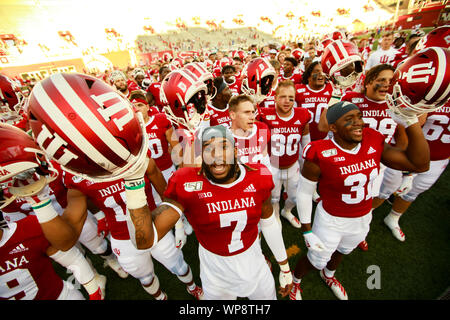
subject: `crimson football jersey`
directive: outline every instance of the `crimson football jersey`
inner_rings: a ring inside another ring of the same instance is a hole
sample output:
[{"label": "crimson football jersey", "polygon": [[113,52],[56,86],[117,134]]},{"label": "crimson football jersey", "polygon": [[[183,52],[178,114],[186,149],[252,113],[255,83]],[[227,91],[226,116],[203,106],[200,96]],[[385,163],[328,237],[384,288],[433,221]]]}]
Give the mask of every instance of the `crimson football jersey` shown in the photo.
[{"label": "crimson football jersey", "polygon": [[46,251],[50,245],[48,241],[45,237],[36,216],[29,216],[19,221],[15,222],[9,224],[9,229],[4,229],[2,238],[0,242],[0,300],[12,299],[17,300],[56,300],[62,292],[63,286],[63,282],[53,269],[52,260],[47,256]]},{"label": "crimson football jersey", "polygon": [[231,91],[233,96],[235,95],[239,95],[241,92],[241,84],[242,86],[241,80],[237,77],[235,77],[235,79],[233,83],[226,83]]},{"label": "crimson football jersey", "polygon": [[231,126],[231,117],[230,119],[229,113],[228,106],[224,109],[218,109],[213,106],[213,105],[209,104],[208,106],[208,110],[210,115],[210,126],[220,125],[224,125],[225,127],[230,128]]},{"label": "crimson football jersey", "polygon": [[150,84],[147,90],[147,92],[150,92],[154,98],[155,104],[155,106],[160,110],[158,111],[162,111],[162,107],[165,105],[161,102],[160,97],[160,93],[161,83],[159,82],[154,82]]},{"label": "crimson football jersey", "polygon": [[426,121],[422,128],[423,134],[429,145],[430,151],[430,160],[434,161],[439,160],[444,160],[450,157],[450,123],[449,119],[450,115],[450,100],[444,106],[433,112],[428,113]]},{"label": "crimson football jersey", "polygon": [[149,157],[153,158],[158,168],[163,171],[169,168],[173,165],[170,152],[169,151],[169,143],[165,134],[172,126],[170,121],[169,121],[164,113],[159,113],[150,117],[148,122],[146,124],[146,130],[149,140],[149,149],[147,153]]},{"label": "crimson football jersey", "polygon": [[255,121],[251,133],[246,137],[237,136],[233,134],[235,141],[235,146],[237,149],[237,155],[239,160],[243,163],[261,163],[264,157],[263,153],[267,146],[270,139],[270,131],[267,125],[259,121]]},{"label": "crimson football jersey", "polygon": [[327,136],[327,132],[319,131],[318,126],[320,119],[323,110],[327,108],[332,95],[333,89],[331,84],[327,83],[322,89],[316,91],[310,88],[309,85],[301,84],[296,86],[296,95],[295,99],[298,107],[306,108],[310,112],[311,116],[311,120],[309,125],[311,141],[323,139]]},{"label": "crimson football jersey", "polygon": [[302,134],[305,127],[311,119],[310,113],[305,108],[292,108],[291,114],[288,118],[283,118],[278,115],[276,108],[272,107],[273,108],[264,108],[260,110],[259,119],[269,127],[271,137],[269,145],[270,160],[272,165],[277,168],[286,168],[298,161]]},{"label": "crimson football jersey", "polygon": [[[78,190],[91,200],[98,209],[104,212],[109,231],[110,231],[113,238],[119,240],[129,240],[130,237],[125,216],[129,214],[127,210],[124,183],[123,179],[120,179],[109,182],[101,182],[95,183],[77,176],[75,176],[67,172],[64,172],[64,183],[67,189],[74,189]],[[153,210],[156,206],[153,199],[150,181],[145,177],[146,184],[145,186],[148,206],[150,210]]]},{"label": "crimson football jersey", "polygon": [[199,168],[186,167],[178,170],[169,178],[165,196],[180,203],[184,209],[184,214],[191,225],[200,244],[209,251],[221,256],[227,256],[236,255],[247,250],[258,237],[258,226],[261,216],[261,210],[263,202],[268,199],[274,186],[270,171],[263,165],[254,164],[250,166],[256,170],[249,170],[240,165],[241,174],[235,182],[225,185],[211,183],[204,175],[198,175]]},{"label": "crimson football jersey", "polygon": [[318,186],[318,191],[321,197],[323,207],[330,215],[342,217],[359,217],[369,213],[372,208],[372,186],[373,182],[379,173],[380,161],[384,146],[384,136],[377,131],[370,128],[364,128],[362,142],[353,150],[344,150],[332,139],[321,140],[313,141],[304,148],[303,154],[303,158],[318,165],[321,171]]},{"label": "crimson football jersey", "polygon": [[366,126],[378,131],[385,136],[385,142],[390,143],[395,132],[397,127],[397,123],[393,120],[387,112],[389,109],[385,101],[375,101],[368,98],[362,93],[352,92],[348,92],[344,94],[341,100],[350,102],[358,106],[361,111],[363,116],[363,120]]},{"label": "crimson football jersey", "polygon": [[303,83],[302,82],[302,75],[300,72],[296,71],[294,71],[292,75],[290,77],[286,77],[282,74],[279,75],[278,80],[279,82],[289,80],[295,83],[293,84],[296,85]]},{"label": "crimson football jersey", "polygon": [[267,94],[265,99],[261,102],[257,104],[257,110],[259,113],[259,109],[263,108],[274,107],[275,105],[275,100],[276,88],[272,88],[268,94]]}]

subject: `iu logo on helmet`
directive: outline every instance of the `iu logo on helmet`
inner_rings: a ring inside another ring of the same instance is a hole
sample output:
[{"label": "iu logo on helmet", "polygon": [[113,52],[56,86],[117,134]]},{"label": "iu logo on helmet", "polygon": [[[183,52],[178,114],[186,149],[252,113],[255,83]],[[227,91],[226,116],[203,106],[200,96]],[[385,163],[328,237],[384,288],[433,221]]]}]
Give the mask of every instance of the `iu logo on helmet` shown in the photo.
[{"label": "iu logo on helmet", "polygon": [[[53,158],[57,151],[63,146],[67,146],[67,142],[63,139],[56,133],[52,134],[44,124],[42,124],[41,129],[36,139],[37,145],[43,146],[47,139],[51,139],[51,141],[45,149],[45,153],[46,152],[50,158]],[[57,162],[64,166],[72,159],[76,159],[79,157],[66,148],[62,148],[63,153],[59,159],[54,158]]]},{"label": "iu logo on helmet", "polygon": [[[133,119],[133,113],[131,109],[127,106],[122,98],[115,92],[109,92],[96,96],[91,94],[91,98],[102,108],[98,108],[98,112],[102,115],[105,121],[110,121],[113,115],[115,115],[124,110],[127,111],[122,117],[118,118],[114,118],[113,121],[116,125],[120,132],[122,131],[124,126],[128,123]],[[112,100],[118,101],[110,106],[105,103]],[[106,108],[102,107],[105,106]]]},{"label": "iu logo on helmet", "polygon": [[428,62],[430,63],[423,63],[414,65],[409,68],[407,72],[402,73],[400,79],[404,79],[406,78],[407,83],[427,83],[429,80],[429,76],[434,75],[436,68],[431,66],[433,66],[433,61]]}]

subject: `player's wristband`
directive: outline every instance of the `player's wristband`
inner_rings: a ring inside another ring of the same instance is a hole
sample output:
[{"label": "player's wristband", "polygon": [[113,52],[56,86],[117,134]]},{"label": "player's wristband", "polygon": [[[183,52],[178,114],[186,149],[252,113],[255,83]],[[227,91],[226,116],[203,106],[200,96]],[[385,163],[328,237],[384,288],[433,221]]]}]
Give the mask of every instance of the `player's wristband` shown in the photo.
[{"label": "player's wristband", "polygon": [[147,205],[147,199],[145,191],[145,183],[144,179],[142,179],[143,183],[141,184],[134,185],[130,186],[127,187],[127,182],[125,182],[125,188],[126,200],[127,208],[130,209],[138,209],[143,207]]},{"label": "player's wristband", "polygon": [[313,230],[309,230],[304,232],[301,234],[305,235],[313,232],[311,231]]},{"label": "player's wristband", "polygon": [[51,199],[49,199],[32,206],[32,208],[35,213],[39,223],[44,223],[48,222],[58,216],[58,214],[52,205]]},{"label": "player's wristband", "polygon": [[174,209],[180,216],[180,218],[183,214],[183,212],[175,205],[171,203],[167,202],[161,202],[160,206],[165,205],[166,205]]},{"label": "player's wristband", "polygon": [[144,177],[138,179],[128,180],[124,179],[125,185],[125,189],[130,190],[135,190],[140,189],[145,187],[145,181]]},{"label": "player's wristband", "polygon": [[284,273],[289,273],[290,271],[290,267],[288,263],[281,265],[280,263],[279,267],[280,265],[280,270]]}]

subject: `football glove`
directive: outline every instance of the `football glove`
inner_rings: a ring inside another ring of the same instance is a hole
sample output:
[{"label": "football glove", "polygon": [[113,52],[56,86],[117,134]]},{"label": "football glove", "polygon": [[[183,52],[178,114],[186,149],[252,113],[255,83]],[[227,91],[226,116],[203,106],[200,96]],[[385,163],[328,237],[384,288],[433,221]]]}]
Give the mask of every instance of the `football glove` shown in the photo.
[{"label": "football glove", "polygon": [[303,234],[305,242],[307,248],[312,250],[315,251],[320,252],[324,250],[325,249],[325,245],[322,242],[315,234],[311,231]]}]

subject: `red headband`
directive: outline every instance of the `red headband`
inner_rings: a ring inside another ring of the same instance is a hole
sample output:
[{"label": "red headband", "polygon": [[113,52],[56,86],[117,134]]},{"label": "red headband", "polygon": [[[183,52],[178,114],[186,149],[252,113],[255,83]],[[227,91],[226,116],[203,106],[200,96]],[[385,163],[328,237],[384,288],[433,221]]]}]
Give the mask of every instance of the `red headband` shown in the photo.
[{"label": "red headband", "polygon": [[148,102],[146,100],[138,98],[133,98],[133,100],[131,100],[131,103],[143,103],[147,105],[148,105]]}]

